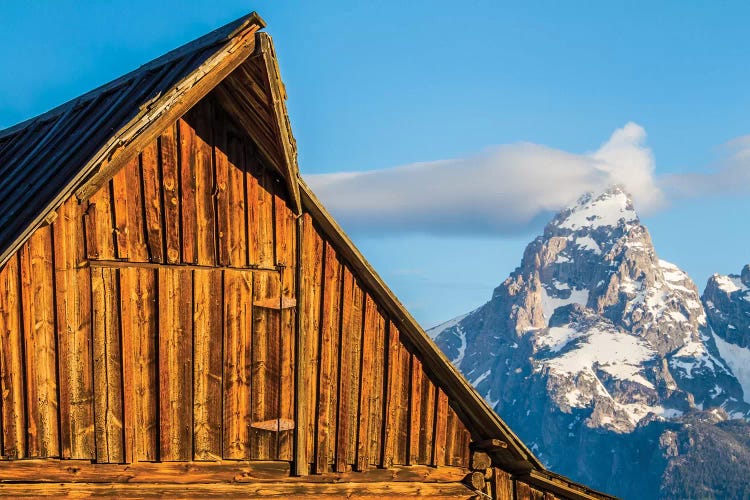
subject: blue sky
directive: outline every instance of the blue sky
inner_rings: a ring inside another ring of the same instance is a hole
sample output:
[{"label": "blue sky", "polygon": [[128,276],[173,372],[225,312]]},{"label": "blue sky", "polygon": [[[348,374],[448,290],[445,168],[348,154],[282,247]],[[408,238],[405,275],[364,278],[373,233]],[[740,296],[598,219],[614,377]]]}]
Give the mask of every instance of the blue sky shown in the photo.
[{"label": "blue sky", "polygon": [[[686,269],[701,290],[711,272],[738,272],[750,259],[750,234],[746,221],[750,208],[750,177],[744,156],[750,141],[738,140],[732,150],[722,145],[750,134],[750,48],[745,30],[750,8],[746,2],[534,2],[456,2],[230,1],[97,1],[4,1],[0,53],[6,69],[0,83],[0,128],[47,110],[253,9],[265,18],[274,37],[289,98],[288,105],[300,152],[300,164],[303,175],[388,169],[420,162],[451,160],[457,168],[471,168],[475,162],[520,143],[533,143],[538,151],[569,155],[577,161],[600,149],[618,129],[633,121],[642,131],[628,150],[652,155],[650,162],[638,162],[658,189],[666,189],[664,202],[644,215],[660,256]],[[542,229],[543,207],[510,225],[517,213],[501,205],[503,224],[463,234],[459,231],[434,231],[452,207],[443,186],[411,186],[426,201],[434,189],[446,213],[429,211],[411,226],[394,229],[360,219],[344,225],[358,245],[418,319],[427,327],[480,305],[519,262],[524,245]],[[464,216],[468,227],[487,212],[458,211],[451,227],[459,227]],[[677,197],[662,186],[675,186],[674,179],[689,183]],[[572,195],[571,186],[557,190]],[[549,192],[536,190],[537,199]]]}]

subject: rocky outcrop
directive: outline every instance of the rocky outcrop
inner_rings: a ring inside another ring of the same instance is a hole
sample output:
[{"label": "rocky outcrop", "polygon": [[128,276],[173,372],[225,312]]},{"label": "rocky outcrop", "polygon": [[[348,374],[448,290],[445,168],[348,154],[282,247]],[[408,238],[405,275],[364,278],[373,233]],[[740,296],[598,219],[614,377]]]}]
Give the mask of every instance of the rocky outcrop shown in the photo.
[{"label": "rocky outcrop", "polygon": [[613,473],[636,456],[641,445],[657,451],[664,440],[664,453],[638,459],[638,466],[627,465],[629,473],[645,474],[640,465],[649,463],[653,497],[658,495],[661,474],[677,449],[666,430],[691,415],[716,407],[730,419],[750,416],[750,406],[743,399],[742,387],[732,370],[722,358],[713,333],[696,286],[679,267],[658,258],[646,226],[642,225],[629,197],[621,188],[615,187],[597,195],[584,195],[576,204],[560,212],[526,248],[520,265],[493,293],[489,302],[468,314],[432,329],[429,333],[477,389],[547,464],[578,479],[617,493],[608,482]]}]

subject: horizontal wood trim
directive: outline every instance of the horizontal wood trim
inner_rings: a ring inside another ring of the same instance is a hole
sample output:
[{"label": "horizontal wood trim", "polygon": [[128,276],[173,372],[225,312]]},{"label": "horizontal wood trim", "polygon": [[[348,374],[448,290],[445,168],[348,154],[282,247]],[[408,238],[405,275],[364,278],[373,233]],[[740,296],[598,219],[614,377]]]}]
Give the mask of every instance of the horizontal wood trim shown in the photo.
[{"label": "horizontal wood trim", "polygon": [[0,483],[16,482],[39,483],[66,483],[71,482],[94,483],[174,483],[178,484],[238,482],[285,478],[290,475],[290,463],[285,461],[228,461],[206,462],[142,462],[130,464],[97,464],[81,460],[61,460],[42,459],[30,460],[0,461]]},{"label": "horizontal wood trim", "polygon": [[472,498],[476,493],[459,483],[412,483],[408,482],[344,483],[276,482],[269,483],[225,484],[120,484],[85,483],[31,484],[0,484],[0,495],[19,497],[50,497],[65,496],[71,498],[87,498],[93,496],[107,496],[122,498],[197,498],[243,498],[270,497],[285,498],[314,495],[320,498],[329,498],[418,497],[426,497],[434,499],[449,499]]},{"label": "horizontal wood trim", "polygon": [[101,260],[89,259],[89,265],[93,268],[99,267],[102,268],[137,268],[154,269],[175,268],[185,270],[207,270],[218,271],[225,270],[255,272],[265,272],[280,273],[280,268],[276,267],[272,268],[248,266],[243,267],[223,266],[213,266],[189,264],[175,264],[159,263],[141,262],[123,261]]}]

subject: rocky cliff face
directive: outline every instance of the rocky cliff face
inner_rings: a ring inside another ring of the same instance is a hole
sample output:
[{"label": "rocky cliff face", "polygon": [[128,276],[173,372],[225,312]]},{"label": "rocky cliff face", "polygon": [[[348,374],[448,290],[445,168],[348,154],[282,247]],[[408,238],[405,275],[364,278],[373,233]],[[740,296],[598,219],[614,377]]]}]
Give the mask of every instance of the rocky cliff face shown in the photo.
[{"label": "rocky cliff face", "polygon": [[715,334],[715,341],[720,354],[737,378],[744,389],[744,401],[750,403],[750,265],[745,265],[740,275],[714,275],[709,279],[702,298],[705,305],[709,324]]},{"label": "rocky cliff face", "polygon": [[750,406],[743,399],[742,385],[722,357],[711,329],[696,286],[677,266],[658,258],[647,229],[642,225],[627,194],[617,187],[597,195],[585,195],[573,206],[559,213],[546,227],[543,234],[527,246],[520,266],[495,290],[490,301],[477,310],[431,330],[431,335],[469,380],[550,467],[613,492],[631,493],[608,483],[616,477],[650,470],[656,486],[670,456],[669,438],[661,435],[669,425],[708,408],[720,408],[725,418],[750,416]]}]

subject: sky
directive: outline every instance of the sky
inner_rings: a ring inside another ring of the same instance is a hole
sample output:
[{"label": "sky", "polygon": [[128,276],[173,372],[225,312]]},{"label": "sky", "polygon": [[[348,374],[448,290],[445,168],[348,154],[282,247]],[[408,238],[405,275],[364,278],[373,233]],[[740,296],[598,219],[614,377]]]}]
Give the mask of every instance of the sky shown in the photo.
[{"label": "sky", "polygon": [[746,27],[750,6],[747,2],[614,2],[384,1],[141,1],[3,0],[0,54],[5,69],[0,80],[0,129],[40,113],[131,70],[157,56],[255,9],[263,16],[274,41],[288,95],[288,109],[298,145],[301,172],[391,288],[424,326],[429,327],[480,306],[519,263],[525,245],[540,233],[550,215],[583,192],[616,182],[627,186],[661,256],[687,270],[701,291],[711,273],[737,273],[750,259],[750,119],[750,51]]}]

